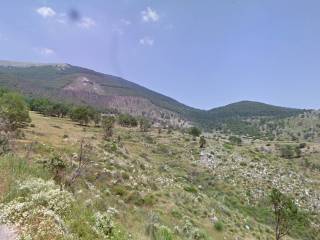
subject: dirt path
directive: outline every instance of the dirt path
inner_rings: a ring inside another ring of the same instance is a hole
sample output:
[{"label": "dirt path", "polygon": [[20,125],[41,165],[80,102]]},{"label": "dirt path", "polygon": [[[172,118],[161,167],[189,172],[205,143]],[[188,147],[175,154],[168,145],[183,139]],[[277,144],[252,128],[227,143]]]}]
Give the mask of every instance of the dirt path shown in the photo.
[{"label": "dirt path", "polygon": [[13,227],[9,227],[6,225],[0,225],[0,240],[17,240],[18,238],[18,236],[16,232]]}]

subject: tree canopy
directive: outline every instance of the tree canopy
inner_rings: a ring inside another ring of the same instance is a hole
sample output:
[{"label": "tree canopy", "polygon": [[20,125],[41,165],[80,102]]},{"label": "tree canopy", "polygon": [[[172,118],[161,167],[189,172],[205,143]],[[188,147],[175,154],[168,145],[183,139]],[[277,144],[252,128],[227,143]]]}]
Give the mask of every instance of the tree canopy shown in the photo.
[{"label": "tree canopy", "polygon": [[10,92],[6,93],[3,93],[1,97],[0,98],[0,115],[1,119],[5,122],[9,130],[16,130],[16,129],[24,126],[31,121],[29,114],[29,110],[26,102],[22,96],[16,93]]}]

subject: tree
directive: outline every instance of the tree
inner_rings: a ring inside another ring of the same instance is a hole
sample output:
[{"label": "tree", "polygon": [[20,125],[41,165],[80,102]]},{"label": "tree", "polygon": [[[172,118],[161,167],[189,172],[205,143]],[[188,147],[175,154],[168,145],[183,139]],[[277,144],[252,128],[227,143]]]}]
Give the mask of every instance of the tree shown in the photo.
[{"label": "tree", "polygon": [[99,125],[101,121],[101,113],[100,113],[96,111],[92,114],[92,119],[96,127],[99,126]]},{"label": "tree", "polygon": [[138,124],[137,119],[131,115],[127,114],[120,114],[118,118],[118,121],[121,126],[128,127],[136,127]]},{"label": "tree", "polygon": [[230,136],[229,139],[230,143],[236,145],[241,145],[242,141],[241,138],[234,136]]},{"label": "tree", "polygon": [[102,125],[104,132],[104,139],[108,139],[108,138],[112,137],[113,133],[113,130],[115,122],[115,118],[112,116],[106,116],[108,117],[103,117],[102,121]]},{"label": "tree", "polygon": [[86,107],[80,106],[82,107],[78,107],[74,108],[71,114],[71,119],[74,121],[79,122],[80,125],[86,125],[90,122],[92,114],[91,116],[91,112],[92,113],[88,107]]},{"label": "tree", "polygon": [[273,209],[275,224],[275,234],[276,240],[280,240],[284,236],[288,235],[297,222],[298,216],[298,209],[293,200],[283,194],[278,190],[274,188],[271,192],[270,197],[270,199]]},{"label": "tree", "polygon": [[24,126],[31,121],[29,114],[29,111],[26,103],[23,97],[20,95],[16,93],[8,92],[10,93],[4,93],[0,99],[0,119],[7,124],[8,130],[16,130],[16,129]]},{"label": "tree", "polygon": [[204,136],[201,136],[199,141],[200,147],[200,148],[204,148],[206,144],[206,141]]},{"label": "tree", "polygon": [[200,136],[201,132],[201,130],[199,128],[195,127],[191,127],[188,129],[188,133],[194,137],[196,137]]},{"label": "tree", "polygon": [[53,102],[48,99],[42,98],[35,98],[37,99],[32,99],[28,101],[29,105],[31,110],[34,111],[38,112],[46,116],[62,117],[60,118],[62,118],[66,116],[70,113],[71,109],[70,105],[69,105],[65,103],[61,103]]},{"label": "tree", "polygon": [[51,108],[50,115],[53,116],[64,118],[68,114],[70,110],[68,106],[66,104],[62,103],[54,103]]},{"label": "tree", "polygon": [[295,154],[295,150],[294,150],[293,146],[289,145],[283,145],[281,146],[280,147],[280,156],[284,158],[289,159],[293,158]]},{"label": "tree", "polygon": [[139,120],[139,124],[140,128],[141,131],[145,132],[151,127],[151,123],[150,122],[147,118],[143,117],[142,116]]}]

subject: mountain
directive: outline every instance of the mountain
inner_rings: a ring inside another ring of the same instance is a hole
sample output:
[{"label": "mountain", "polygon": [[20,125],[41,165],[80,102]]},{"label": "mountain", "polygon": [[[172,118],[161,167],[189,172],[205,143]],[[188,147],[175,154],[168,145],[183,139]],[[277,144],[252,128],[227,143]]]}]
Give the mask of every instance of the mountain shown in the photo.
[{"label": "mountain", "polygon": [[218,118],[250,117],[276,116],[279,117],[287,117],[302,113],[301,112],[301,109],[290,108],[280,107],[258,102],[250,101],[242,101],[230,104],[225,106],[212,109],[208,111],[211,117]]},{"label": "mountain", "polygon": [[26,63],[22,62],[0,61],[0,86],[20,91],[27,96],[36,97],[46,97],[51,99],[67,101],[79,104],[87,104],[103,110],[110,109],[116,109],[122,112],[127,112],[134,115],[144,115],[153,119],[170,122],[171,124],[185,126],[190,121],[207,128],[217,127],[223,122],[230,119],[249,118],[258,116],[285,117],[295,115],[302,112],[304,110],[279,107],[261,103],[246,101],[235,103],[222,107],[212,109],[208,111],[198,109],[187,106],[171,98],[119,77],[101,73],[88,69],[67,64]]}]

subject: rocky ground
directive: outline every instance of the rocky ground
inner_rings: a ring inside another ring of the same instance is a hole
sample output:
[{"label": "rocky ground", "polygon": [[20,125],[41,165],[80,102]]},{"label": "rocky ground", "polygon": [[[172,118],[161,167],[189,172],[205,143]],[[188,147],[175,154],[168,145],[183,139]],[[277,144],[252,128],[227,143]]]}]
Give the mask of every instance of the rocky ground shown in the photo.
[{"label": "rocky ground", "polygon": [[[159,231],[164,231],[176,240],[213,240],[230,240],[273,239],[273,228],[271,208],[268,204],[268,196],[273,186],[295,199],[301,210],[306,212],[311,224],[293,232],[290,239],[319,239],[319,217],[320,175],[317,169],[305,164],[306,159],[314,164],[318,163],[317,143],[308,143],[300,157],[289,159],[281,158],[278,151],[278,142],[244,139],[241,145],[230,144],[227,135],[207,135],[205,148],[199,149],[199,138],[194,138],[184,132],[152,129],[144,133],[137,128],[124,128],[116,125],[113,138],[108,141],[102,139],[101,129],[92,126],[82,127],[64,119],[52,118],[45,118],[40,115],[32,113],[33,126],[24,130],[24,137],[17,141],[14,148],[17,155],[22,157],[21,161],[33,167],[28,173],[27,178],[24,173],[15,177],[29,180],[20,182],[20,189],[31,189],[24,196],[14,191],[0,208],[4,210],[3,220],[12,223],[17,217],[24,232],[39,237],[38,221],[31,222],[23,217],[33,214],[35,219],[46,213],[46,221],[60,231],[54,232],[41,225],[42,233],[54,239],[61,239],[61,235],[71,234],[68,239],[110,239],[100,237],[97,227],[101,225],[101,219],[106,219],[108,223],[112,222],[112,227],[118,226],[128,234],[114,239],[127,239],[152,240],[164,239],[151,236]],[[91,146],[86,167],[81,176],[71,187],[65,187],[63,205],[55,205],[62,202],[59,187],[53,183],[51,175],[43,175],[44,171],[39,162],[51,156],[53,152],[59,153],[68,164],[67,176],[76,165],[79,154],[79,143],[84,137]],[[0,173],[11,175],[25,171],[26,166],[14,168],[10,158],[0,160]],[[16,213],[17,206],[36,206],[39,211],[30,213],[28,208],[22,209],[20,213]],[[68,206],[71,198],[77,205],[70,210]],[[42,188],[37,192],[34,182]],[[83,228],[86,232],[86,238],[81,236]]]},{"label": "rocky ground", "polygon": [[10,226],[10,227],[7,225],[0,225],[0,240],[16,240],[18,239],[18,235],[16,229],[15,231],[14,227]]}]

